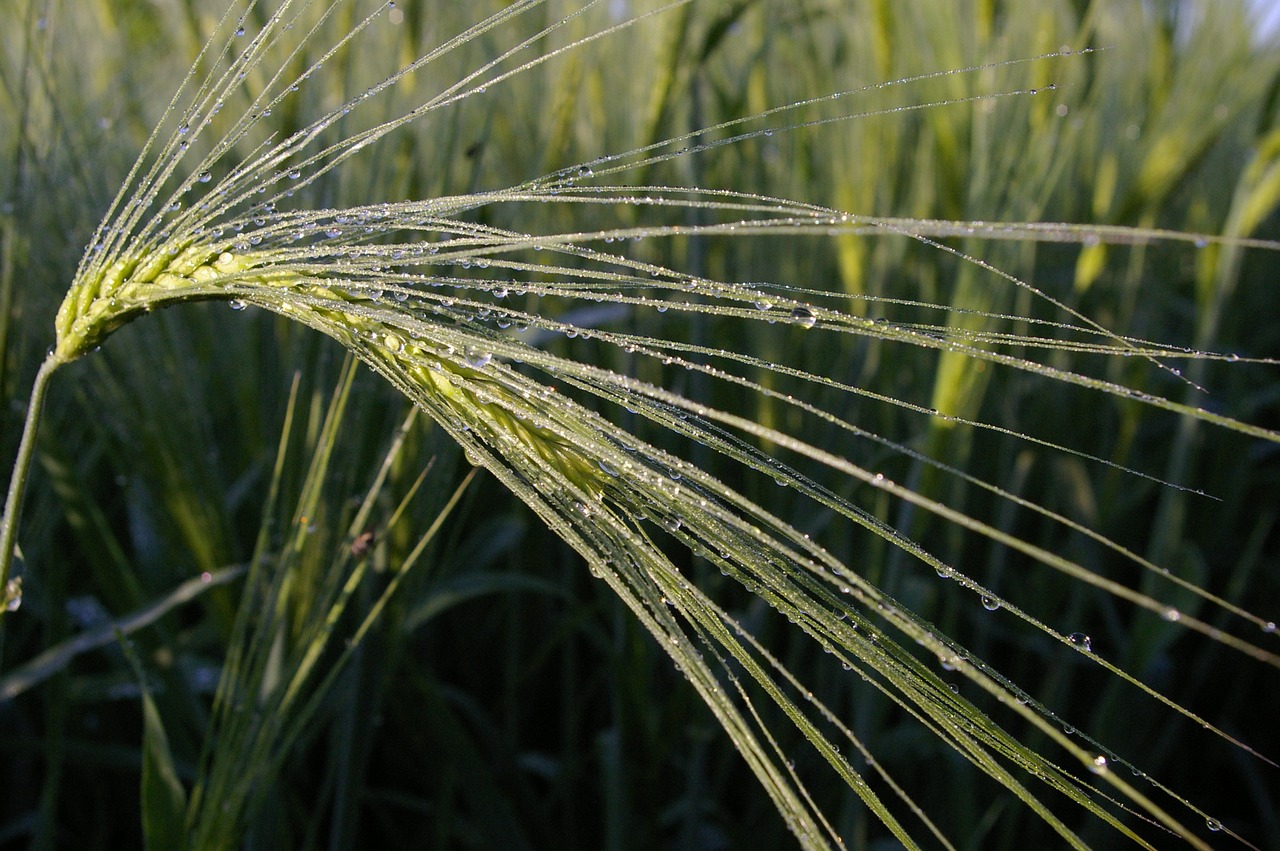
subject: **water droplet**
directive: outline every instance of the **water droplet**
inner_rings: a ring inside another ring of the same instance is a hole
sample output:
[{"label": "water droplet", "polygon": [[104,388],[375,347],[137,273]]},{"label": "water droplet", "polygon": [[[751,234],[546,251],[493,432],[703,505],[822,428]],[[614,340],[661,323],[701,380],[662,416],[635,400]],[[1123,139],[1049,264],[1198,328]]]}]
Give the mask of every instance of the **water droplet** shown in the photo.
[{"label": "water droplet", "polygon": [[229,302],[230,309],[239,311],[245,309],[246,305],[242,300],[238,299],[234,299]]},{"label": "water droplet", "polygon": [[1094,774],[1105,774],[1108,770],[1108,761],[1106,757],[1102,755],[1097,755],[1093,760],[1090,769]]},{"label": "water droplet", "polygon": [[1263,632],[1268,633],[1275,633],[1277,630],[1277,626],[1275,622],[1271,622],[1269,621],[1262,625]]},{"label": "water droplet", "polygon": [[998,600],[984,595],[981,600],[983,608],[989,611],[997,611],[1001,606],[1001,602]]},{"label": "water droplet", "polygon": [[795,323],[804,328],[811,328],[816,325],[817,319],[814,313],[809,309],[805,307],[797,307],[791,311],[791,318]]},{"label": "water droplet", "polygon": [[1166,607],[1161,612],[1161,617],[1165,620],[1171,622],[1178,622],[1181,618],[1181,614],[1179,610],[1173,607]]},{"label": "water droplet", "polygon": [[21,577],[12,577],[6,583],[3,593],[0,597],[4,602],[4,607],[7,612],[15,612],[20,608],[22,601],[22,584]]},{"label": "water droplet", "polygon": [[1207,829],[1213,832],[1220,832],[1223,828],[1222,824],[1217,820],[1213,818],[1206,818],[1206,825]]},{"label": "water droplet", "polygon": [[1077,632],[1073,632],[1067,638],[1072,644],[1086,652],[1091,652],[1091,640],[1089,636],[1083,633]]},{"label": "water droplet", "polygon": [[235,37],[240,37],[244,36],[246,32],[245,27],[239,25],[235,31]]},{"label": "water droplet", "polygon": [[491,353],[486,351],[482,351],[473,347],[467,347],[464,353],[464,362],[474,369],[480,369],[486,366],[490,361],[492,357]]},{"label": "water droplet", "polygon": [[404,344],[403,339],[394,333],[389,333],[384,336],[383,341],[387,348],[394,352],[398,352],[402,351]]},{"label": "water droplet", "polygon": [[206,183],[210,182],[212,177],[210,172],[205,171],[199,174],[198,178],[197,178],[200,183]]},{"label": "water droplet", "polygon": [[299,169],[294,169],[289,172],[287,176],[292,180],[296,180],[301,177],[301,173]]}]

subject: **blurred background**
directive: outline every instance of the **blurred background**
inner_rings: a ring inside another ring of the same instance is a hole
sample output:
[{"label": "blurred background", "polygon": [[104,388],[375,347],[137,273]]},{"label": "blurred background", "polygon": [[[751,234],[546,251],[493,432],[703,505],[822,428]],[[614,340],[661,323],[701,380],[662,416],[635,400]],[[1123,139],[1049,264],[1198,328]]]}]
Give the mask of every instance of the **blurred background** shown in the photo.
[{"label": "blurred background", "polygon": [[[912,0],[700,0],[576,49],[398,131],[298,193],[297,207],[336,206],[495,189],[774,107],[866,86],[867,90],[745,125],[777,131],[609,178],[761,193],[882,217],[1119,225],[1263,239],[1280,239],[1277,6],[1264,2]],[[24,596],[0,636],[0,848],[121,848],[142,842],[143,690],[155,701],[179,777],[188,789],[239,730],[213,699],[230,659],[269,654],[272,639],[243,626],[246,612],[289,601],[283,642],[314,634],[358,557],[369,565],[323,651],[331,662],[470,470],[465,458],[422,417],[376,479],[409,406],[377,377],[358,369],[344,405],[330,403],[346,373],[339,345],[278,317],[212,303],[168,309],[130,325],[54,382],[21,533]],[[241,848],[785,849],[795,841],[708,711],[630,614],[561,542],[484,473],[470,485],[362,642],[311,705],[257,752],[277,760],[237,814]],[[1054,510],[1267,620],[1280,620],[1277,446],[1089,390],[908,345],[703,317],[631,312],[622,328],[748,352],[995,429],[978,429],[868,399],[797,389],[857,425]],[[33,373],[53,340],[52,318],[87,242],[223,9],[219,0],[0,0],[0,324],[1,458],[13,457]],[[792,491],[747,479],[733,482],[991,664],[1045,705],[1259,847],[1280,847],[1278,770],[1123,683]],[[1257,359],[1280,358],[1275,290],[1280,254],[1185,240],[1126,245],[948,238],[946,245],[1019,278],[1122,336]],[[1096,651],[1215,726],[1275,759],[1276,670],[864,488],[801,468],[1061,632],[1087,632]],[[898,234],[643,239],[621,251],[705,278],[810,287],[857,316],[1054,337],[1062,311],[955,255]],[[1040,820],[824,654],[761,601],[687,553],[671,555],[830,705],[960,848],[1057,847]],[[1275,652],[1275,636],[1212,610],[1095,542],[880,445],[864,444],[785,409],[580,340],[548,343],[827,445],[928,495]],[[507,4],[402,1],[264,123],[285,134]],[[1145,360],[1026,346],[1017,354],[1274,429],[1280,427],[1280,386],[1274,364],[1168,358],[1205,393]],[[351,119],[371,123],[408,110],[577,5],[553,0],[444,54]],[[780,718],[778,738],[851,849],[898,846]],[[622,204],[603,213],[554,204],[478,208],[476,220],[535,234],[659,222],[667,212]],[[618,0],[574,18],[535,49],[563,46],[658,5]],[[345,3],[288,64],[298,74],[375,4]],[[1119,836],[1064,805],[1060,816],[1100,848],[1121,847]],[[718,473],[716,456],[665,435],[643,435]],[[354,516],[369,504],[367,552],[352,553]],[[392,529],[388,524],[429,463],[425,483]],[[272,580],[252,587],[243,578],[254,559]],[[785,126],[856,113],[848,120],[787,130]],[[1110,462],[1053,450],[1023,434]],[[127,625],[129,653],[110,634]]]}]

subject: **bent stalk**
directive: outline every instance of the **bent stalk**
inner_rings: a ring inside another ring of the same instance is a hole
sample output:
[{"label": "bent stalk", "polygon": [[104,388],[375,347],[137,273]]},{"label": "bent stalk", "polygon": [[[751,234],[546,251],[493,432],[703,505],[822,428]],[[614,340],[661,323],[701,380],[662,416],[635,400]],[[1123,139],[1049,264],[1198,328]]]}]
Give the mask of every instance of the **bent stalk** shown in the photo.
[{"label": "bent stalk", "polygon": [[55,369],[65,361],[52,352],[41,365],[35,377],[22,434],[9,485],[0,532],[0,597],[5,605],[0,605],[0,623],[14,600],[20,599],[18,587],[10,585],[10,568],[15,547],[27,475],[34,452],[36,436],[48,382]]}]

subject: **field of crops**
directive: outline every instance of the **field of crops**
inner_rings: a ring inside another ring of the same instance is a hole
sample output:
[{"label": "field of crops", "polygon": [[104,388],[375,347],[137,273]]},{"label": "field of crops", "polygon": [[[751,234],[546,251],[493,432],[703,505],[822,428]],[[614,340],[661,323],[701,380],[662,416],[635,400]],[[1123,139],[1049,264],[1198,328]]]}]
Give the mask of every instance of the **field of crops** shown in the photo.
[{"label": "field of crops", "polygon": [[0,848],[299,849],[1160,848],[1274,848],[1280,827],[1275,708],[1280,702],[1280,214],[1280,43],[1245,0],[517,0],[0,0],[0,458],[15,465],[3,522],[0,625]]}]

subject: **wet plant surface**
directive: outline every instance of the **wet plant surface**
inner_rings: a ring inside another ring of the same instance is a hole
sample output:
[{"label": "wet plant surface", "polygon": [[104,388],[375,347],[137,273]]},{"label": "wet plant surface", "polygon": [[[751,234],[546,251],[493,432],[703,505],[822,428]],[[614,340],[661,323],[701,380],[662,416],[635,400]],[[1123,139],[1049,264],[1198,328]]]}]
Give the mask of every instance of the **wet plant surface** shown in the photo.
[{"label": "wet plant surface", "polygon": [[0,668],[0,845],[7,847],[871,848],[1264,847],[1279,830],[1269,708],[1276,700],[1276,337],[1272,314],[1280,156],[1274,101],[1280,58],[1240,5],[736,2],[245,2],[13,3],[1,69],[5,202],[0,214],[6,451],[17,460],[6,512]]}]

